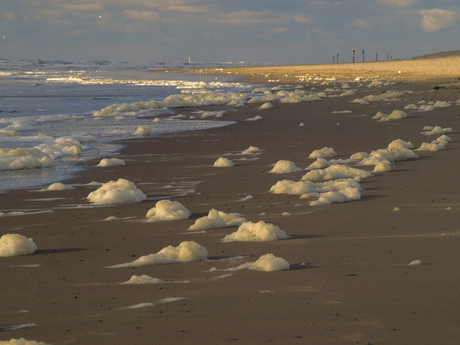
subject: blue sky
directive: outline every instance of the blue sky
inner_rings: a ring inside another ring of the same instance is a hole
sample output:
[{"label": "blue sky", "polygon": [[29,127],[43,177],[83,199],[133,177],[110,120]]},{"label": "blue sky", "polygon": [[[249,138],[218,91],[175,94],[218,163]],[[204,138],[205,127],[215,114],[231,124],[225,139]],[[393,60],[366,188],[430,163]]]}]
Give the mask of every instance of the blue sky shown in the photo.
[{"label": "blue sky", "polygon": [[90,60],[112,60],[148,63],[186,61],[190,55],[192,61],[215,62],[237,61],[282,64],[297,64],[331,62],[334,55],[340,53],[340,61],[350,62],[355,47],[357,60],[362,60],[362,49],[366,54],[366,60],[375,60],[376,53],[384,60],[388,54],[394,58],[406,58],[440,51],[460,50],[460,0],[316,0],[138,0],[0,0],[0,58],[15,60],[32,59],[79,61]]}]

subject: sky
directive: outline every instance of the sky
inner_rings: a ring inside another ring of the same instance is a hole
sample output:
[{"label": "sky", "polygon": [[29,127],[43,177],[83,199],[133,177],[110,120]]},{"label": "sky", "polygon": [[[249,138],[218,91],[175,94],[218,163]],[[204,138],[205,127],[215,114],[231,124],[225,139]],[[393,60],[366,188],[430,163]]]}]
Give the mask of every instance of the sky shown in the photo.
[{"label": "sky", "polygon": [[58,60],[73,61],[106,60],[147,63],[188,61],[189,57],[194,62],[257,62],[281,65],[290,64],[329,63],[339,54],[339,61],[352,62],[352,50],[356,48],[356,61],[361,61],[364,49],[366,61],[375,61],[377,53],[379,60],[409,58],[441,51],[460,50],[460,0],[454,0],[275,0],[0,0],[0,58],[12,60]]}]

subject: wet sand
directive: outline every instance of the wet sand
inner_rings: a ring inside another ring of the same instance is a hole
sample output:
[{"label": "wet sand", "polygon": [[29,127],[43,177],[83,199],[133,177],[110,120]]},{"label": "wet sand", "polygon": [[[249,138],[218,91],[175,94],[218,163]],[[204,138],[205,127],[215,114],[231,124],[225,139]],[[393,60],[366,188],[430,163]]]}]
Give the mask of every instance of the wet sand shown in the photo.
[{"label": "wet sand", "polygon": [[[228,108],[222,119],[237,121],[234,125],[210,130],[131,140],[117,158],[126,160],[127,166],[94,169],[95,161],[79,177],[65,182],[75,186],[76,190],[49,192],[17,191],[0,194],[0,212],[50,210],[54,212],[0,218],[1,234],[14,232],[33,238],[39,249],[33,255],[0,259],[1,326],[34,323],[38,326],[12,331],[0,331],[0,340],[23,337],[53,344],[267,344],[458,344],[459,282],[456,276],[460,260],[459,244],[460,192],[458,188],[460,107],[456,105],[427,112],[408,111],[408,118],[389,122],[377,122],[371,118],[379,111],[387,113],[419,101],[455,101],[460,98],[458,89],[432,90],[433,82],[421,80],[369,89],[363,87],[356,96],[293,104],[273,102],[274,108],[260,111],[257,104]],[[314,207],[298,196],[276,195],[269,192],[271,186],[282,179],[299,180],[306,172],[279,175],[267,173],[279,159],[291,160],[304,169],[315,160],[307,158],[312,151],[326,146],[334,148],[340,158],[347,158],[355,152],[378,150],[399,138],[419,146],[438,137],[419,134],[426,125],[454,128],[446,150],[434,152],[417,152],[419,159],[395,163],[391,172],[377,173],[361,182],[364,190],[360,201]],[[189,233],[187,228],[213,208],[226,212],[238,212],[253,223],[262,220],[277,225],[292,237],[286,240],[269,242],[220,242],[237,228],[215,229],[200,233]],[[135,183],[149,197],[145,202],[89,209],[85,198],[96,187],[78,186],[93,181],[106,182],[123,177]],[[115,269],[105,267],[127,262],[186,240],[197,241],[209,251],[209,261]],[[154,223],[143,222],[147,211],[163,196],[180,202],[193,213],[189,220]],[[291,270],[276,272],[239,271],[233,272],[208,272],[211,267],[228,268],[256,259],[267,252],[290,261]],[[382,90],[415,90],[398,101],[380,101],[362,105],[349,102],[368,93],[377,94]],[[122,285],[133,275],[145,274],[170,282],[156,285]],[[228,153],[236,167],[212,168],[215,159]],[[265,151],[255,156],[237,155],[250,146],[256,146]],[[122,308],[149,302],[156,306],[127,310]],[[187,298],[163,304],[157,302],[170,296]],[[110,215],[125,219],[120,221],[102,221]],[[261,121],[243,121],[257,115],[263,116]],[[237,255],[250,256],[244,259],[228,260]],[[420,260],[422,265],[408,266],[414,260]],[[183,114],[197,109],[180,109]],[[332,113],[345,110],[351,113]],[[242,202],[250,194],[253,198]]]}]

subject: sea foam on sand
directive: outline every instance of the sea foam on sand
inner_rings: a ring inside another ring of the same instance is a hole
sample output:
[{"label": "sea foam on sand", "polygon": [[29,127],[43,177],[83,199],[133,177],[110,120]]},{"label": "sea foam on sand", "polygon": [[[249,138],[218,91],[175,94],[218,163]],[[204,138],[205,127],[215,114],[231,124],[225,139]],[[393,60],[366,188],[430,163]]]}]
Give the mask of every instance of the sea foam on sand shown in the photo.
[{"label": "sea foam on sand", "polygon": [[270,172],[270,173],[279,174],[283,174],[301,171],[304,169],[297,167],[294,163],[294,162],[286,160],[279,160]]},{"label": "sea foam on sand", "polygon": [[51,191],[55,191],[70,190],[75,188],[69,185],[67,185],[57,182],[59,183],[54,183],[49,186],[46,190]]},{"label": "sea foam on sand", "polygon": [[224,157],[219,157],[215,162],[213,166],[216,167],[233,167],[234,165],[234,163],[230,160]]},{"label": "sea foam on sand", "polygon": [[[289,270],[290,268],[290,263],[281,257],[277,257],[270,253],[263,255],[255,262],[248,262],[236,267],[232,268],[224,269],[224,271],[235,271],[239,270],[248,269],[259,271],[272,272],[276,271]],[[211,268],[210,272],[219,271],[223,271],[215,268]]]},{"label": "sea foam on sand", "polygon": [[8,341],[0,341],[0,345],[51,345],[43,342],[32,340],[26,340],[25,338],[21,338],[17,339],[14,338]]},{"label": "sea foam on sand", "polygon": [[364,170],[350,167],[345,165],[333,165],[324,169],[312,170],[302,177],[302,180],[308,180],[312,181],[317,180],[330,180],[346,178],[350,178],[358,176],[361,178],[366,178],[372,176],[372,174]]},{"label": "sea foam on sand", "polygon": [[161,200],[156,203],[156,206],[148,210],[146,216],[149,222],[154,222],[175,220],[188,219],[192,213],[180,203],[176,201],[165,200]]},{"label": "sea foam on sand", "polygon": [[18,234],[4,234],[0,239],[0,257],[10,257],[15,256],[28,255],[34,253],[37,249],[36,245],[30,237],[29,239],[22,235]]},{"label": "sea foam on sand", "polygon": [[309,156],[309,158],[324,158],[333,157],[337,156],[337,155],[333,148],[325,147],[324,148],[313,151]]},{"label": "sea foam on sand", "polygon": [[222,228],[234,226],[238,226],[247,221],[247,220],[237,213],[226,213],[212,209],[208,212],[208,216],[205,216],[198,219],[196,221],[188,230],[195,231],[199,230],[203,230],[217,228]]},{"label": "sea foam on sand", "polygon": [[241,224],[236,232],[226,236],[222,241],[226,242],[237,241],[269,241],[280,240],[285,239],[289,237],[285,232],[278,227],[270,223],[266,223],[262,220],[257,223],[247,222]]},{"label": "sea foam on sand", "polygon": [[101,160],[99,164],[96,165],[96,167],[105,167],[118,166],[122,166],[126,165],[125,161],[121,159],[115,158],[105,158]]},{"label": "sea foam on sand", "polygon": [[160,284],[165,283],[165,281],[161,279],[155,278],[152,277],[147,275],[143,275],[139,276],[134,275],[127,281],[119,284],[122,284],[120,285],[129,284]]},{"label": "sea foam on sand", "polygon": [[201,245],[193,241],[182,241],[177,247],[169,246],[164,248],[155,254],[150,254],[128,263],[120,264],[107,267],[109,268],[114,268],[135,267],[151,265],[169,264],[190,262],[207,260],[208,251]]},{"label": "sea foam on sand", "polygon": [[92,192],[87,196],[87,200],[95,205],[109,205],[120,204],[133,203],[140,202],[146,199],[146,195],[142,191],[136,187],[134,183],[125,179],[120,178],[118,181],[112,181],[105,183],[97,190]]}]

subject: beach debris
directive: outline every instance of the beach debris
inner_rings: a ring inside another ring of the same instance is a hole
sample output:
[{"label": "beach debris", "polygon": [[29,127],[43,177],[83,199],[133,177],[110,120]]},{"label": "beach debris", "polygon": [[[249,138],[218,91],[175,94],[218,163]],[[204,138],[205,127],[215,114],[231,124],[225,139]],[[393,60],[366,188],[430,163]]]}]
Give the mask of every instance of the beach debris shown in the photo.
[{"label": "beach debris", "polygon": [[110,205],[132,203],[140,202],[146,199],[146,195],[139,189],[138,189],[134,183],[125,179],[121,178],[116,181],[110,181],[104,184],[99,188],[95,191],[91,192],[86,198],[87,200],[95,205]]},{"label": "beach debris", "polygon": [[237,231],[231,234],[224,237],[223,242],[240,241],[269,241],[280,240],[285,239],[289,237],[285,232],[275,225],[270,223],[266,223],[262,220],[256,223],[250,222],[245,222],[240,225]]},{"label": "beach debris", "polygon": [[123,159],[115,158],[105,158],[101,160],[99,164],[96,165],[96,167],[107,167],[118,166],[122,166],[126,165],[125,161]]},{"label": "beach debris", "polygon": [[326,158],[333,157],[337,156],[337,155],[333,148],[325,147],[321,148],[323,149],[314,150],[309,156],[309,158]]},{"label": "beach debris", "polygon": [[279,174],[283,174],[296,172],[303,171],[303,169],[298,167],[294,164],[294,162],[286,160],[279,160],[275,165],[271,171],[268,172],[270,173]]},{"label": "beach debris", "polygon": [[22,235],[18,234],[12,234],[8,233],[3,235],[0,239],[0,257],[9,257],[34,254],[33,253],[38,249],[32,238],[28,238]]},{"label": "beach debris", "polygon": [[178,201],[161,200],[156,203],[156,206],[148,210],[146,216],[149,222],[169,221],[174,220],[188,219],[191,215],[191,212],[186,208]]},{"label": "beach debris", "polygon": [[224,157],[219,157],[214,163],[213,167],[233,167],[234,165],[234,163],[230,160]]},{"label": "beach debris", "polygon": [[70,185],[66,185],[62,183],[53,183],[47,188],[45,189],[48,191],[55,191],[70,190],[75,189],[74,187]]},{"label": "beach debris", "polygon": [[222,228],[235,226],[239,226],[243,223],[248,221],[238,213],[227,213],[213,209],[211,209],[207,216],[202,217],[196,220],[194,224],[190,226],[188,230],[192,231],[203,230],[218,228]]},{"label": "beach debris", "polygon": [[211,268],[209,272],[222,271],[234,271],[246,269],[268,272],[280,271],[285,270],[289,270],[290,266],[289,262],[284,259],[280,257],[277,257],[270,253],[260,256],[258,260],[254,262],[249,262],[245,263],[233,268],[223,269]]},{"label": "beach debris", "polygon": [[131,262],[110,266],[107,268],[115,268],[136,267],[152,265],[170,264],[191,262],[207,260],[208,251],[201,245],[193,241],[182,241],[177,247],[169,246],[164,248],[156,253],[143,256]]},{"label": "beach debris", "polygon": [[408,264],[409,266],[420,265],[422,264],[420,260],[415,260],[413,261]]}]

